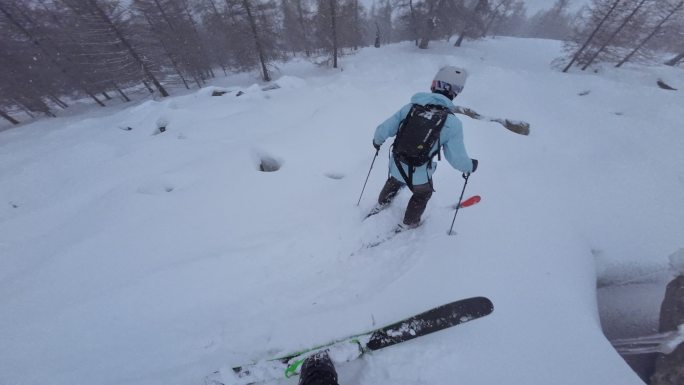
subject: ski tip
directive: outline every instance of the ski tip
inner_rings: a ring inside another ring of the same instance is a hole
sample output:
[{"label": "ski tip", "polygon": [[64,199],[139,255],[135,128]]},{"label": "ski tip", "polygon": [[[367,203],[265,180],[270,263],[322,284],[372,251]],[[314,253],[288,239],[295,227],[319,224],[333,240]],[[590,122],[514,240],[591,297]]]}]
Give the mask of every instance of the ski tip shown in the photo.
[{"label": "ski tip", "polygon": [[471,313],[477,317],[474,318],[479,318],[491,314],[494,310],[494,306],[492,302],[489,298],[482,296],[468,298],[460,301],[453,302],[456,304],[460,302],[469,304],[469,309],[474,313]]},{"label": "ski tip", "polygon": [[478,195],[473,195],[475,196],[468,197],[468,198],[461,201],[460,206],[457,202],[449,207],[452,209],[463,208],[472,206],[480,202],[482,198]]},{"label": "ski tip", "polygon": [[463,201],[460,206],[461,208],[466,207],[468,207],[478,203],[481,201],[481,196],[477,195],[475,195]]},{"label": "ski tip", "polygon": [[494,309],[494,307],[493,303],[489,298],[485,297],[475,297],[484,304],[485,304],[488,311],[488,313],[492,313]]}]

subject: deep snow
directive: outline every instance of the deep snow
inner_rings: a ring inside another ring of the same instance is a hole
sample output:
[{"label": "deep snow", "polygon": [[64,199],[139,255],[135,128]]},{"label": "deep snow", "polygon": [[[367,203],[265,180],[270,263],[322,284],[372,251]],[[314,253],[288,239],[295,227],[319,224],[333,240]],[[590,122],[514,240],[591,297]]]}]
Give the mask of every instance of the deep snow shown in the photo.
[{"label": "deep snow", "polygon": [[[486,318],[397,346],[339,367],[341,384],[490,384],[619,385],[642,384],[602,335],[596,304],[597,273],[606,280],[622,272],[668,267],[667,256],[682,247],[684,179],[681,120],[684,110],[683,93],[657,89],[658,77],[684,88],[684,73],[677,68],[633,66],[590,73],[560,74],[549,66],[561,51],[558,41],[500,38],[466,45],[462,50],[440,43],[420,52],[409,43],[366,49],[341,60],[343,70],[333,72],[297,60],[281,66],[280,89],[265,92],[245,84],[245,76],[215,82],[233,93],[211,98],[212,87],[181,96],[42,120],[0,133],[0,384],[202,384],[203,376],[220,367],[262,359],[382,325],[459,298],[482,295],[493,300],[496,311]],[[413,92],[426,90],[435,71],[444,64],[465,66],[472,75],[457,102],[483,114],[530,121],[531,136],[518,136],[495,124],[462,118],[468,154],[480,160],[480,168],[471,178],[465,195],[480,194],[483,202],[459,212],[453,237],[446,235],[462,183],[461,175],[442,161],[435,176],[435,192],[425,214],[425,225],[376,248],[360,250],[363,243],[391,229],[400,219],[409,196],[404,190],[390,209],[362,223],[386,177],[387,144],[375,165],[360,208],[354,207],[374,153],[371,142],[374,127],[407,102]],[[258,172],[262,156],[279,161],[280,171]],[[167,132],[155,135],[158,119],[168,120]]]}]

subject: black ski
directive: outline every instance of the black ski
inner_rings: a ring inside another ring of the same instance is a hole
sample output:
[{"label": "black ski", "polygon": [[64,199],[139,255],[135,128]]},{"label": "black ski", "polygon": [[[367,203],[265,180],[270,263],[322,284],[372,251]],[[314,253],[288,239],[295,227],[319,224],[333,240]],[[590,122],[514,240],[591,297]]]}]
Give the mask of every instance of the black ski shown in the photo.
[{"label": "black ski", "polygon": [[476,319],[492,313],[494,304],[486,297],[474,297],[457,301],[437,307],[390,325],[374,330],[334,341],[305,350],[289,354],[273,359],[232,368],[232,370],[218,371],[206,377],[205,383],[209,385],[238,384],[243,385],[290,377],[298,374],[302,363],[307,357],[322,351],[328,351],[331,358],[335,363],[350,361],[361,356],[366,353],[384,348]]},{"label": "black ski", "polygon": [[482,297],[474,297],[440,306],[396,323],[377,330],[372,333],[370,340],[365,346],[370,350],[377,350],[422,336],[453,326],[488,315],[493,311],[493,304],[488,298]]}]

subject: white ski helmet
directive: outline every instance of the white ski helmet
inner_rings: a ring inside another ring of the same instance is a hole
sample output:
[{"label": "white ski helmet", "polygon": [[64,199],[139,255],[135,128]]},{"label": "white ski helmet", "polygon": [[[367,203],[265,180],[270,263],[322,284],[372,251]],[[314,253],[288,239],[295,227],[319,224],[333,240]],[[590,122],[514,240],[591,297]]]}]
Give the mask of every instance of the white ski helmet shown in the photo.
[{"label": "white ski helmet", "polygon": [[464,88],[467,77],[467,72],[465,69],[452,66],[445,66],[440,69],[435,76],[432,83],[431,91],[441,93],[452,99],[460,93]]}]

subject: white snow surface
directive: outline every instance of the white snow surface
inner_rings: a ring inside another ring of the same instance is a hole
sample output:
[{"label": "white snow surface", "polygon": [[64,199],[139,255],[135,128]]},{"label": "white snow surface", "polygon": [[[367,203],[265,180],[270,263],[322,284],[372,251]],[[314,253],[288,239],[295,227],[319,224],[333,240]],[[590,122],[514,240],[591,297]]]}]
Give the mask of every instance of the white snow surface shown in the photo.
[{"label": "white snow surface", "polygon": [[[252,75],[219,79],[210,87],[179,96],[104,109],[92,107],[81,114],[42,120],[0,133],[0,385],[140,384],[193,385],[215,369],[267,358],[361,332],[463,297],[488,296],[496,307],[490,316],[380,351],[338,368],[341,385],[472,384],[636,385],[642,383],[604,338],[597,313],[596,281],[618,271],[646,271],[668,267],[668,255],[684,246],[684,209],[684,93],[658,89],[657,78],[684,90],[684,72],[678,68],[633,66],[590,73],[562,74],[549,66],[560,53],[560,43],[546,40],[502,38],[470,44],[460,50],[439,42],[423,52],[406,43],[367,49],[341,59],[342,70],[324,69],[300,60],[280,65],[281,88],[263,92]],[[529,121],[531,136],[515,135],[497,124],[462,118],[468,155],[481,161],[479,170],[471,177],[465,195],[481,194],[481,203],[459,211],[453,236],[446,235],[464,179],[443,160],[435,176],[435,192],[424,216],[425,225],[372,249],[361,245],[390,230],[401,218],[410,193],[403,190],[389,209],[362,223],[386,177],[388,143],[378,157],[360,207],[355,206],[374,153],[371,142],[374,127],[405,104],[414,92],[426,90],[436,69],[445,64],[465,66],[472,76],[456,102],[486,115]],[[279,171],[266,173],[257,170],[263,156],[281,164]],[[215,87],[233,91],[221,97],[210,97]],[[165,133],[159,133],[156,122],[167,122]]]}]

